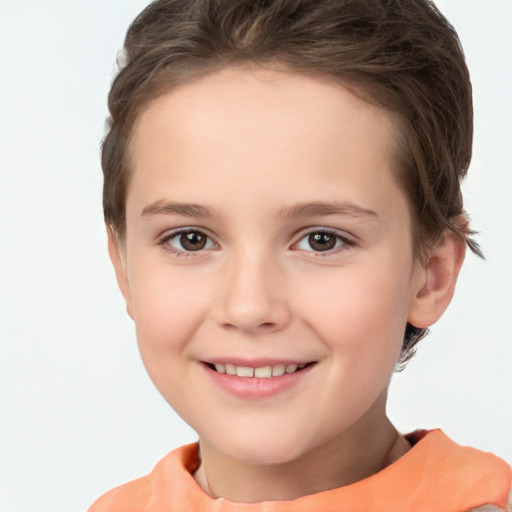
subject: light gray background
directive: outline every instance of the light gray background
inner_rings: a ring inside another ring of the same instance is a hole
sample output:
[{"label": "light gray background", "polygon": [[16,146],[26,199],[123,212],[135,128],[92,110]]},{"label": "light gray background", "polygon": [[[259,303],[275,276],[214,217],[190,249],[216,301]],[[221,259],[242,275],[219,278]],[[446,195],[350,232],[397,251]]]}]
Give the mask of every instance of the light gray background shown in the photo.
[{"label": "light gray background", "polygon": [[[115,57],[129,22],[148,3],[142,0],[0,0],[0,512],[64,512],[85,510],[92,501],[107,489],[148,472],[167,451],[196,437],[167,406],[150,383],[140,361],[131,324],[116,286],[108,259],[100,202],[102,180],[98,157],[106,109],[106,95],[114,70]],[[511,361],[512,273],[512,150],[512,0],[442,0],[437,3],[457,28],[465,48],[474,83],[476,129],[474,159],[465,188],[466,202],[488,259],[485,263],[469,255],[462,273],[455,300],[404,373],[396,376],[391,388],[390,415],[400,429],[441,427],[457,441],[496,452],[512,463]]]}]

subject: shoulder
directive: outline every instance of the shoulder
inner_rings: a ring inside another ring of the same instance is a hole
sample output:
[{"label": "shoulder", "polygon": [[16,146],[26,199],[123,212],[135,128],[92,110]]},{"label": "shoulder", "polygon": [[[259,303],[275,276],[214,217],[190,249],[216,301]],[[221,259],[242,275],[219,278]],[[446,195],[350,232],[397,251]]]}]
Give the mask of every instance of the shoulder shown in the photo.
[{"label": "shoulder", "polygon": [[165,489],[165,492],[172,492],[173,487],[183,490],[184,480],[188,486],[190,482],[190,476],[196,469],[198,462],[198,446],[196,442],[179,448],[171,452],[156,464],[153,470],[147,475],[112,489],[102,496],[89,508],[88,512],[138,512],[145,509],[153,502],[160,499],[161,489]]},{"label": "shoulder", "polygon": [[470,510],[467,512],[512,512],[512,486],[510,492],[508,498],[507,504],[503,507],[495,505],[486,504]]},{"label": "shoulder", "polygon": [[432,490],[440,492],[450,489],[451,496],[455,502],[468,504],[466,509],[477,512],[485,512],[512,511],[511,500],[512,471],[508,463],[491,453],[485,452],[471,447],[459,445],[439,430],[431,431],[417,431],[406,436],[413,446],[411,453],[417,457],[416,463],[421,479],[430,481]]}]

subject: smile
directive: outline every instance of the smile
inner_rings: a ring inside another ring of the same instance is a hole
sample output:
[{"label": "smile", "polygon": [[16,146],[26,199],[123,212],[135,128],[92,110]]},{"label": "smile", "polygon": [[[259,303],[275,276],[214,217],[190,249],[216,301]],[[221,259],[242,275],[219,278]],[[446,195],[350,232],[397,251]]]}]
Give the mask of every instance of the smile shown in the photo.
[{"label": "smile", "polygon": [[284,364],[268,365],[259,367],[239,366],[229,363],[205,363],[212,369],[219,373],[240,377],[264,379],[274,377],[279,377],[288,374],[292,374],[305,368],[306,366],[314,364],[314,362],[309,363],[299,364]]},{"label": "smile", "polygon": [[226,361],[219,360],[211,362],[203,361],[201,366],[205,370],[210,382],[227,394],[238,398],[251,400],[268,399],[274,396],[279,396],[282,392],[297,388],[304,382],[309,381],[308,377],[317,365],[318,361],[314,361],[307,363],[300,361],[289,361],[283,362],[263,360],[257,361]]}]

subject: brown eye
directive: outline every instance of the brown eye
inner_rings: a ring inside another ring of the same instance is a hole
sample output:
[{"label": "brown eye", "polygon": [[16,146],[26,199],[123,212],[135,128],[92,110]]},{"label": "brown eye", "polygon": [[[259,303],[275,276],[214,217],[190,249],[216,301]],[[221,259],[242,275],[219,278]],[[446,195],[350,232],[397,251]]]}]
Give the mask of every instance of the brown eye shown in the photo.
[{"label": "brown eye", "polygon": [[312,231],[299,240],[295,247],[300,250],[315,253],[323,252],[326,253],[335,253],[337,249],[341,249],[345,246],[350,246],[354,244],[351,241],[342,235],[332,231],[326,230],[320,230],[316,231]]},{"label": "brown eye", "polygon": [[179,238],[181,246],[187,251],[195,251],[200,250],[205,248],[207,241],[207,237],[199,232],[186,232],[180,234]]},{"label": "brown eye", "polygon": [[203,231],[193,229],[176,232],[164,238],[160,243],[165,246],[172,252],[176,254],[190,253],[205,250],[217,249],[218,247],[216,243],[207,235]]},{"label": "brown eye", "polygon": [[337,237],[330,233],[313,233],[308,236],[308,241],[309,245],[313,250],[318,251],[326,251],[332,249],[336,246],[337,241]]}]

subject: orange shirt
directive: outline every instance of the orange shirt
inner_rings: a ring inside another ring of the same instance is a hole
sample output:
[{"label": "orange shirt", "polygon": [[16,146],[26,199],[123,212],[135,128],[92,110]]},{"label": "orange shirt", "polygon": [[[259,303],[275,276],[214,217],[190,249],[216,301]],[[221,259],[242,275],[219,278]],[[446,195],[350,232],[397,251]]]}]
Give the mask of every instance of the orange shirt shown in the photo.
[{"label": "orange shirt", "polygon": [[160,461],[149,475],[113,489],[94,503],[88,512],[279,512],[304,511],[313,512],[462,512],[486,504],[491,504],[505,510],[511,485],[511,470],[505,462],[494,455],[471,448],[459,446],[439,430],[415,432],[406,438],[414,445],[406,455],[380,472],[353,484],[288,501],[270,501],[252,504],[241,504],[222,499],[212,499],[197,485],[192,475],[198,466],[198,444],[190,444],[173,451]]}]

